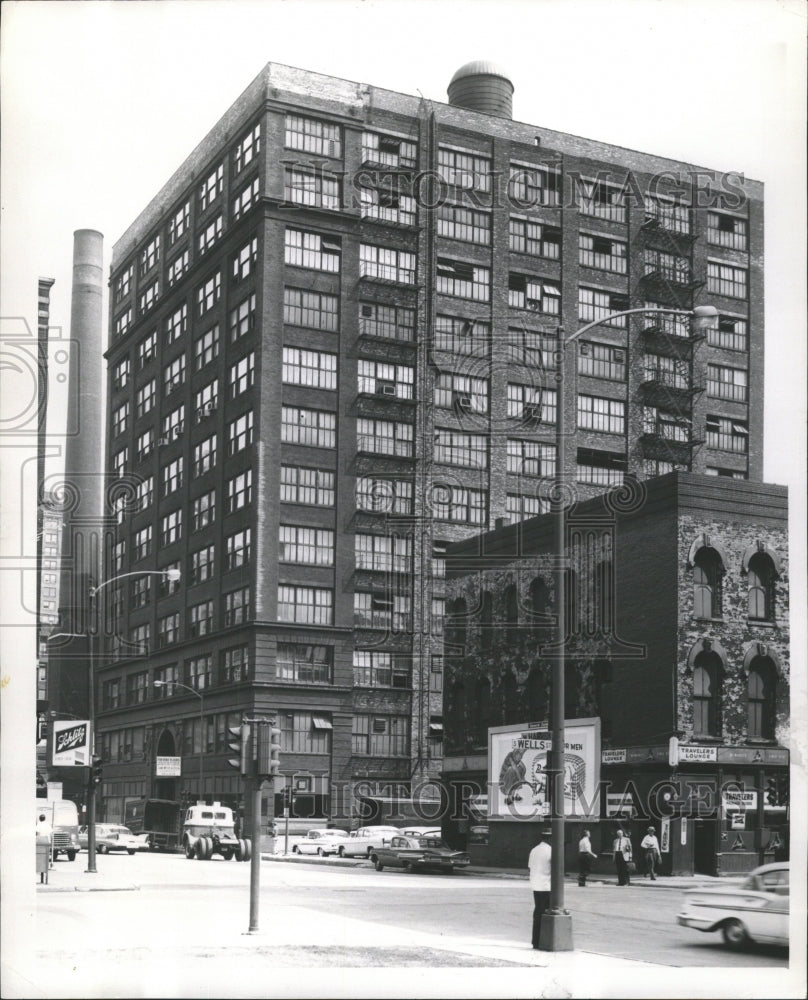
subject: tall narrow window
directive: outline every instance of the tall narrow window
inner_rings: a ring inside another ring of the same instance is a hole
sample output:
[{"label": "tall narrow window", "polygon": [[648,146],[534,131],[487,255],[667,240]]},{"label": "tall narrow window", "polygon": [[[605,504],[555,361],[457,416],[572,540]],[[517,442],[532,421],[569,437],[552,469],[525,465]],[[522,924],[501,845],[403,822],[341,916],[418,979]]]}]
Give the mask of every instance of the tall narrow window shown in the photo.
[{"label": "tall narrow window", "polygon": [[771,558],[765,553],[759,552],[750,559],[748,569],[748,618],[763,621],[774,621],[774,588],[775,570]]},{"label": "tall narrow window", "polygon": [[747,690],[748,696],[748,738],[775,739],[775,710],[776,674],[770,658],[757,656],[753,659],[749,670]]},{"label": "tall narrow window", "polygon": [[716,618],[721,617],[721,571],[722,565],[720,557],[714,549],[703,547],[696,554],[693,571],[694,595],[694,616],[698,618]]},{"label": "tall narrow window", "polygon": [[516,586],[512,584],[506,587],[504,595],[504,611],[505,623],[511,626],[518,625],[519,619],[519,610],[518,591]]},{"label": "tall narrow window", "polygon": [[717,736],[720,732],[720,711],[722,687],[722,664],[717,654],[713,652],[701,652],[696,658],[693,673],[693,734],[699,736]]}]

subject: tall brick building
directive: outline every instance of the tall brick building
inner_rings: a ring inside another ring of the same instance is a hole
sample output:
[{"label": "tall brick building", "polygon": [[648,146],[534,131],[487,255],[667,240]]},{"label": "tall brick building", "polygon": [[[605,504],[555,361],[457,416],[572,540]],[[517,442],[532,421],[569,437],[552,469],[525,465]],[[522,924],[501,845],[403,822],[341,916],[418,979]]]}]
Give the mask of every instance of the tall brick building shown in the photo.
[{"label": "tall brick building", "polygon": [[[227,766],[226,731],[243,713],[277,711],[284,734],[283,770],[317,815],[340,815],[357,780],[375,787],[437,779],[441,771],[443,570],[446,545],[505,519],[520,520],[545,510],[544,490],[555,471],[556,369],[560,358],[578,387],[566,425],[578,424],[565,472],[589,496],[621,481],[628,470],[642,480],[678,468],[757,482],[762,471],[762,185],[515,121],[510,115],[512,85],[498,68],[475,62],[454,75],[448,105],[269,63],[113,247],[110,297],[108,471],[121,490],[116,537],[105,576],[176,567],[184,574],[176,585],[136,575],[107,590],[110,640],[97,678],[99,743],[106,763],[103,810],[114,819],[132,795],[235,797],[239,779]],[[690,308],[712,303],[721,315],[702,340],[684,317],[652,315],[606,322],[573,350],[560,351],[558,332],[630,307]],[[183,778],[156,778],[155,756],[183,756]],[[202,790],[194,777],[200,752],[206,765]]]}]

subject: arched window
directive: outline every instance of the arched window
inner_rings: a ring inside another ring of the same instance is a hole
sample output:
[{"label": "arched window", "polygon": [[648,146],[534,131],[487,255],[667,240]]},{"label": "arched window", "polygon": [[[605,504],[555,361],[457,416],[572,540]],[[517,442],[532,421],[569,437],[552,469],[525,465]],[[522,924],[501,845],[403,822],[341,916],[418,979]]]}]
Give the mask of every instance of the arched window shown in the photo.
[{"label": "arched window", "polygon": [[475,687],[475,721],[474,744],[478,746],[483,745],[487,747],[488,735],[488,729],[490,725],[491,705],[491,685],[487,677],[479,677]]},{"label": "arched window", "polygon": [[505,623],[510,626],[517,625],[519,620],[518,603],[518,592],[517,588],[514,584],[510,584],[505,588],[504,597],[504,609]]},{"label": "arched window", "polygon": [[749,670],[747,687],[748,699],[748,733],[748,738],[775,739],[775,721],[776,671],[770,658],[757,656],[753,659]]},{"label": "arched window", "polygon": [[720,618],[722,613],[721,588],[721,580],[722,562],[718,553],[713,548],[701,547],[696,554],[694,562],[693,574],[694,590],[694,616],[698,618]]},{"label": "arched window", "polygon": [[535,722],[548,719],[548,706],[546,694],[545,680],[541,669],[537,666],[531,670],[526,682],[525,695],[526,707],[528,715],[528,721]]},{"label": "arched window", "polygon": [[519,722],[518,697],[518,692],[516,680],[512,673],[508,673],[503,676],[501,687],[502,715],[503,724],[506,725]]},{"label": "arched window", "polygon": [[721,718],[721,704],[723,669],[720,657],[714,652],[701,652],[696,656],[693,671],[693,735],[712,736],[720,736]]},{"label": "arched window", "polygon": [[481,600],[480,619],[481,637],[480,635],[481,647],[484,649],[489,649],[492,643],[493,637],[493,603],[492,594],[486,590],[482,592]]},{"label": "arched window", "polygon": [[774,583],[776,574],[774,565],[770,556],[764,552],[759,552],[749,560],[748,569],[748,617],[755,620],[768,621],[774,621]]},{"label": "arched window", "polygon": [[467,608],[466,601],[462,598],[457,598],[449,603],[446,635],[448,644],[457,648],[460,655],[465,648],[467,639],[466,631],[467,619]]},{"label": "arched window", "polygon": [[548,628],[546,620],[550,613],[550,606],[549,591],[546,583],[541,578],[537,577],[531,582],[529,590],[530,607],[532,618],[532,626],[535,630]]}]

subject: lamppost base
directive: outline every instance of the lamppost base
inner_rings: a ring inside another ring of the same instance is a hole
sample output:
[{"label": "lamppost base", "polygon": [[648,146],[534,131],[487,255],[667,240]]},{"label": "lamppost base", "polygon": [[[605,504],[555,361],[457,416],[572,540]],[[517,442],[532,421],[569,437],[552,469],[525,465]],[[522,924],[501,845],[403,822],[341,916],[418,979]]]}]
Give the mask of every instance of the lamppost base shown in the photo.
[{"label": "lamppost base", "polygon": [[563,951],[573,951],[572,917],[569,911],[549,910],[542,915],[540,931],[539,946],[540,950],[556,952]]}]

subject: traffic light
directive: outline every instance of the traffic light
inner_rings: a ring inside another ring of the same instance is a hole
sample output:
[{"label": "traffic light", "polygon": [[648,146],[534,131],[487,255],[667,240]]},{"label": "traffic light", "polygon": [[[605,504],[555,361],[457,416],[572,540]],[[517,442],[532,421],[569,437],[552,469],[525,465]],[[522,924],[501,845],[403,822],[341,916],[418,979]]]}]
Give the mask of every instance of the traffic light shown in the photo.
[{"label": "traffic light", "polygon": [[229,765],[240,771],[241,775],[248,776],[250,769],[250,726],[246,724],[228,728],[228,748],[238,756],[228,759]]},{"label": "traffic light", "polygon": [[286,785],[283,789],[283,805],[284,809],[290,808],[291,804],[292,796],[291,792],[292,792],[291,786]]},{"label": "traffic light", "polygon": [[280,763],[279,756],[281,748],[281,730],[271,723],[262,723],[259,728],[258,763],[258,774],[262,776],[273,777],[279,773]]},{"label": "traffic light", "polygon": [[92,755],[91,780],[93,785],[98,786],[102,782],[103,774],[103,760],[101,756],[97,755]]},{"label": "traffic light", "polygon": [[766,799],[766,803],[771,806],[777,806],[779,795],[778,780],[776,776],[772,775],[766,778],[766,788],[765,793]]}]

